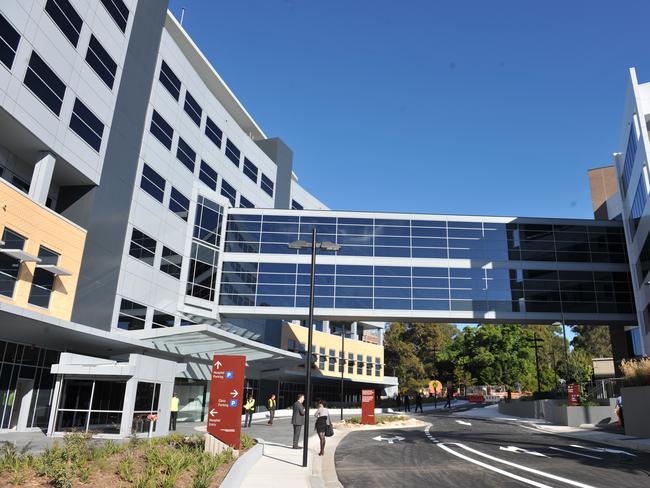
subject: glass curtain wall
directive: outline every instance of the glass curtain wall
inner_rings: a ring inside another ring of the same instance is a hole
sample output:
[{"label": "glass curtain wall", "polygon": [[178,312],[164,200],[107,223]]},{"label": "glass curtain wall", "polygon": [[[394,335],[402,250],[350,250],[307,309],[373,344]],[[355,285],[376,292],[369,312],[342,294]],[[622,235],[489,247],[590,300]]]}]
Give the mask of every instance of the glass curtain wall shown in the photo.
[{"label": "glass curtain wall", "polygon": [[55,427],[55,432],[63,432],[76,431],[113,434],[119,434],[121,425],[123,410],[123,405],[126,387],[126,380],[111,380],[73,379],[65,378],[62,385],[61,396],[57,413]]}]

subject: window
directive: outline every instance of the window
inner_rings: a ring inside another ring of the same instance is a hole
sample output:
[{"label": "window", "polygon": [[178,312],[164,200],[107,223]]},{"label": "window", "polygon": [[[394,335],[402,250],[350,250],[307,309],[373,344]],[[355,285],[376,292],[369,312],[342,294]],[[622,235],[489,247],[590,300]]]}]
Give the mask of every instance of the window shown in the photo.
[{"label": "window", "polygon": [[381,364],[381,360],[379,357],[375,357],[375,376],[381,376],[381,371],[382,369]]},{"label": "window", "polygon": [[165,179],[159,175],[156,171],[146,164],[144,164],[140,186],[142,189],[161,203],[163,202],[166,183]]},{"label": "window", "polygon": [[217,250],[193,241],[190,259],[188,279],[186,294],[201,299],[210,301],[214,301],[215,297],[216,280],[217,272]]},{"label": "window", "polygon": [[371,356],[367,356],[366,359],[366,373],[368,376],[372,376],[373,368],[373,359]]},{"label": "window", "polygon": [[144,329],[147,309],[146,306],[137,303],[123,298],[120,305],[120,311],[118,319],[117,327],[126,330],[139,330]]},{"label": "window", "polygon": [[[630,229],[633,236],[635,235],[638,224],[643,214],[647,200],[648,191],[643,173],[641,174],[632,204],[630,215]],[[643,171],[646,171],[645,166]]]},{"label": "window", "polygon": [[163,246],[160,268],[160,270],[169,275],[177,279],[180,279],[181,272],[182,256],[170,249],[165,246]]},{"label": "window", "polygon": [[72,44],[76,48],[83,23],[82,19],[68,0],[46,0],[45,10],[53,21],[65,36]]},{"label": "window", "polygon": [[325,348],[321,347],[319,349],[319,369],[322,371],[326,370],[325,369],[325,358],[326,360],[325,352]]},{"label": "window", "polygon": [[156,383],[142,382],[138,381],[134,406],[132,431],[138,433],[145,433],[152,429],[156,429],[154,420],[154,426],[150,426],[149,416],[158,414],[160,390],[160,384]]},{"label": "window", "polygon": [[291,208],[294,210],[303,210],[304,207],[296,201],[292,199],[291,202]]},{"label": "window", "polygon": [[242,195],[240,195],[240,199],[239,206],[241,208],[253,208],[255,207],[253,203],[247,199]]},{"label": "window", "polygon": [[231,204],[234,208],[237,194],[236,190],[226,181],[226,180],[222,178],[221,189],[221,195],[227,197],[230,201]]},{"label": "window", "polygon": [[140,231],[134,228],[133,227],[129,253],[129,254],[134,257],[152,266],[153,267],[156,248],[156,241]]},{"label": "window", "polygon": [[30,183],[26,181],[15,175],[13,175],[11,181],[12,185],[27,194],[29,193]]},{"label": "window", "polygon": [[33,94],[43,102],[55,115],[59,115],[66,89],[66,85],[62,81],[34,50],[31,55],[24,79],[24,84],[31,90]]},{"label": "window", "polygon": [[150,131],[167,149],[171,150],[174,130],[172,128],[162,117],[159,113],[154,110],[152,114],[152,119],[150,129]]},{"label": "window", "polygon": [[[54,282],[55,275],[47,270],[37,267],[34,272],[30,293],[28,300],[30,304],[44,308],[49,308],[50,299]],[[56,265],[58,262],[59,254],[43,246],[40,246],[38,256],[41,260],[41,264],[52,264]]]},{"label": "window", "polygon": [[221,148],[222,142],[222,138],[223,134],[220,128],[207,116],[206,121],[205,135],[218,147]]},{"label": "window", "polygon": [[194,238],[200,240],[213,246],[218,247],[220,243],[220,237],[221,225],[223,217],[223,208],[219,205],[201,196],[199,196],[196,208],[195,222],[193,234]]},{"label": "window", "polygon": [[95,36],[91,35],[85,60],[110,89],[112,90],[117,69],[117,64],[99,42]]},{"label": "window", "polygon": [[347,370],[348,374],[353,374],[354,372],[354,367],[355,363],[354,358],[354,354],[352,353],[348,353],[348,366]]},{"label": "window", "polygon": [[154,310],[154,314],[152,322],[152,328],[160,328],[173,327],[174,325],[175,319],[174,315],[168,314]]},{"label": "window", "polygon": [[0,15],[0,60],[8,69],[12,68],[13,63],[20,40],[20,36],[18,32],[6,19],[1,13]]},{"label": "window", "polygon": [[80,379],[64,379],[62,385],[60,402],[57,410],[55,432],[62,432],[77,431],[110,434],[120,434],[123,406],[127,381]]},{"label": "window", "polygon": [[624,164],[622,175],[622,183],[624,194],[627,194],[628,189],[636,155],[637,149],[636,122],[637,115],[634,113],[632,126],[630,128],[627,146],[625,155]]},{"label": "window", "polygon": [[245,156],[244,160],[244,164],[243,171],[250,179],[256,183],[257,183],[258,175],[258,168],[249,160]]},{"label": "window", "polygon": [[104,6],[110,15],[116,23],[122,32],[125,32],[127,23],[129,15],[129,10],[125,4],[122,0],[101,0],[101,2]]},{"label": "window", "polygon": [[[21,261],[12,257],[0,253],[0,295],[11,298],[13,295]],[[16,249],[23,250],[26,238],[15,232],[5,227],[3,232],[2,239],[5,242],[4,249]]]},{"label": "window", "polygon": [[100,151],[104,128],[104,124],[77,98],[75,102],[69,126],[78,135],[94,149],[98,152]]},{"label": "window", "polygon": [[336,352],[333,348],[329,350],[328,371],[335,371],[336,356]]},{"label": "window", "polygon": [[344,352],[340,350],[338,359],[339,361],[338,373],[342,373],[344,372],[345,360]]},{"label": "window", "polygon": [[272,180],[262,173],[261,180],[261,186],[262,190],[266,192],[269,196],[273,197],[274,188],[274,184]]},{"label": "window", "polygon": [[201,160],[199,176],[199,179],[204,183],[211,189],[216,191],[217,187],[217,179],[218,175],[216,171],[209,165],[205,161]]},{"label": "window", "polygon": [[239,149],[233,144],[231,140],[228,139],[226,143],[226,150],[225,150],[227,158],[233,162],[238,168],[240,163],[240,156],[241,154]]},{"label": "window", "polygon": [[357,373],[358,375],[362,375],[363,373],[363,356],[359,354],[358,356],[357,354]]},{"label": "window", "polygon": [[161,64],[161,68],[159,78],[159,80],[172,96],[174,99],[178,100],[180,93],[181,83],[178,77],[174,73],[164,60],[163,60]]},{"label": "window", "polygon": [[185,97],[184,110],[197,126],[200,126],[201,122],[202,113],[202,109],[196,100],[191,96],[190,92],[186,90]]},{"label": "window", "polygon": [[187,221],[188,217],[190,200],[180,192],[173,187],[172,186],[169,205],[169,209],[177,215],[183,220]]},{"label": "window", "polygon": [[192,172],[194,171],[196,155],[195,151],[181,138],[179,137],[176,157],[180,161]]}]

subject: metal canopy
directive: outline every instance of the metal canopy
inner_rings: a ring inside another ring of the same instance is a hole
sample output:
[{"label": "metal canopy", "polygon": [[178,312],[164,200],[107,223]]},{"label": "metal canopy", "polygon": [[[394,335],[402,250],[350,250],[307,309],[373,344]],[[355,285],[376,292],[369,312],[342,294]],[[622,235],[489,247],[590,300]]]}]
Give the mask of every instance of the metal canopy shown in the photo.
[{"label": "metal canopy", "polygon": [[252,340],[207,324],[197,324],[188,326],[132,331],[131,334],[153,345],[156,349],[170,353],[177,354],[199,361],[211,361],[213,354],[244,355],[249,367],[258,368],[274,368],[291,367],[304,361],[300,354],[290,352]]},{"label": "metal canopy", "polygon": [[48,264],[37,264],[35,267],[47,271],[56,276],[71,276],[73,273],[65,269],[56,265]]},{"label": "metal canopy", "polygon": [[24,262],[33,262],[40,263],[41,259],[20,249],[6,249],[2,248],[4,249],[0,249],[0,253],[2,253],[9,256]]}]

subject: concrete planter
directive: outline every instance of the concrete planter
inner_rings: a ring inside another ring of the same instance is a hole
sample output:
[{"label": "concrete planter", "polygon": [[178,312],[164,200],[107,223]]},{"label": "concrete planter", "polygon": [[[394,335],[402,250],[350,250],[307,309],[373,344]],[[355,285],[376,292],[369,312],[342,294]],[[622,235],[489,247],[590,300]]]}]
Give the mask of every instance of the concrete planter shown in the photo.
[{"label": "concrete planter", "polygon": [[625,428],[625,432],[627,436],[650,438],[650,422],[648,422],[648,414],[650,406],[650,386],[641,386],[639,387],[625,387],[621,389],[621,393],[623,400],[623,407]]},{"label": "concrete planter", "polygon": [[584,424],[596,424],[611,423],[616,421],[614,410],[615,400],[611,398],[609,405],[601,406],[582,406],[568,407],[564,400],[539,400],[531,401],[513,400],[509,403],[503,402],[499,403],[499,412],[505,415],[530,418],[543,419],[554,424],[561,425],[565,425],[575,427]]}]

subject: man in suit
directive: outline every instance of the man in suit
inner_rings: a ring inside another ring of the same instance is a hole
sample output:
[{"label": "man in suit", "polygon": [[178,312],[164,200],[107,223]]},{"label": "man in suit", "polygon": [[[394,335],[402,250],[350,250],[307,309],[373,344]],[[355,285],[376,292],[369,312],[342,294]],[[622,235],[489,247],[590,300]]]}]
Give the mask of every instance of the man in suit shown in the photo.
[{"label": "man in suit", "polygon": [[293,427],[293,449],[299,449],[298,445],[301,431],[302,427],[305,422],[305,408],[303,405],[304,399],[304,395],[300,394],[297,399],[297,400],[293,405],[292,423]]}]

